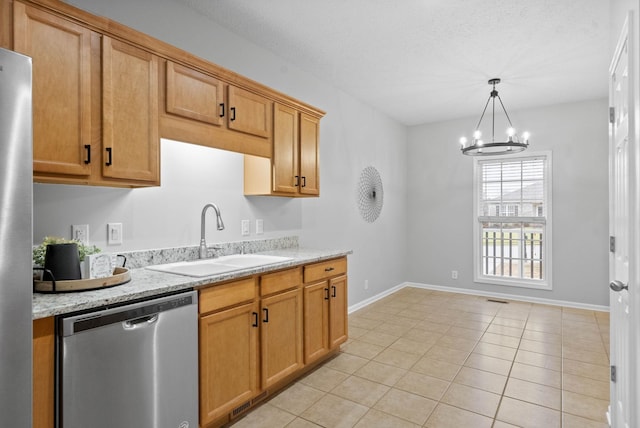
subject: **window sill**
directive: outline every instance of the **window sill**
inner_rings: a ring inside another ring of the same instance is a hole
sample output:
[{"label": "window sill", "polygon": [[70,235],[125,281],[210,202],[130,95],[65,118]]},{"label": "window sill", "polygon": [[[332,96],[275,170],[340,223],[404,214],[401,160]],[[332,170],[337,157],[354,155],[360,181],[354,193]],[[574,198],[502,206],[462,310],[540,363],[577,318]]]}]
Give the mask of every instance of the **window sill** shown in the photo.
[{"label": "window sill", "polygon": [[552,291],[552,284],[548,281],[535,281],[523,279],[505,279],[483,276],[478,276],[474,278],[474,283],[484,284],[488,284],[506,286],[530,289]]}]

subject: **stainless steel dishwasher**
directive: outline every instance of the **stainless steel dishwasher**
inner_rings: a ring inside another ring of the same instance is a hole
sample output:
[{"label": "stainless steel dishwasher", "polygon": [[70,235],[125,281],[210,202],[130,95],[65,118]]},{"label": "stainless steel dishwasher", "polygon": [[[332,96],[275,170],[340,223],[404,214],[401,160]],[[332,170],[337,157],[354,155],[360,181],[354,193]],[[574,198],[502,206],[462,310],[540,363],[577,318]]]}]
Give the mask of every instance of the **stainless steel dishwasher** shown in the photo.
[{"label": "stainless steel dishwasher", "polygon": [[58,426],[62,428],[107,428],[122,427],[151,428],[198,428],[198,384],[197,293],[192,291],[61,319],[59,342],[59,403]]}]

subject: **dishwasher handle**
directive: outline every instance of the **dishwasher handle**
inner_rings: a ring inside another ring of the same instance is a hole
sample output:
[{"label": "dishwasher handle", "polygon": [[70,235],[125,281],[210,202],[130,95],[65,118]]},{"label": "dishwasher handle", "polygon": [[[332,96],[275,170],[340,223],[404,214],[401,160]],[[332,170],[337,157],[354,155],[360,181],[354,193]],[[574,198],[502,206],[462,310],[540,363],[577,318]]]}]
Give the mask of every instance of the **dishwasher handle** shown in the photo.
[{"label": "dishwasher handle", "polygon": [[122,325],[125,330],[130,330],[138,328],[142,328],[149,325],[153,324],[158,321],[159,315],[157,313],[152,315],[148,315],[141,317],[124,321]]}]

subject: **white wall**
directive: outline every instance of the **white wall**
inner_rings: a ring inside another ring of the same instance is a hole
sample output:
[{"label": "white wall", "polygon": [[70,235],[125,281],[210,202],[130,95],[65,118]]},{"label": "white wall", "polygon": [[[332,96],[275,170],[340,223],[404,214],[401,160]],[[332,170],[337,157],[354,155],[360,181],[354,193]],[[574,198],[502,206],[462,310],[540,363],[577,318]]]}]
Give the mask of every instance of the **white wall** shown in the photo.
[{"label": "white wall", "polygon": [[[349,305],[353,304],[403,282],[406,275],[406,128],[309,73],[242,39],[176,2],[169,0],[74,0],[69,3],[96,14],[110,18],[325,110],[328,114],[322,119],[320,133],[321,197],[301,200],[288,198],[242,197],[242,165],[240,156],[194,146],[162,141],[162,187],[133,190],[61,185],[34,184],[34,238],[37,244],[44,235],[70,236],[70,224],[90,224],[92,242],[104,246],[107,222],[123,222],[125,243],[121,249],[140,249],[198,244],[200,228],[200,209],[210,200],[220,206],[228,229],[220,233],[209,225],[208,242],[240,240],[240,219],[265,219],[265,236],[299,234],[302,246],[314,248],[353,248],[354,254],[349,257]],[[385,204],[379,219],[371,224],[361,219],[356,206],[357,183],[360,171],[371,164],[380,172],[385,188]],[[369,279],[369,289],[364,291],[364,279]],[[255,235],[252,223],[252,240],[261,237]]]},{"label": "white wall", "polygon": [[[532,133],[530,150],[552,150],[553,156],[553,291],[547,291],[473,283],[473,216],[473,159],[460,154],[458,139],[465,133],[469,135],[478,118],[471,118],[413,127],[409,131],[408,187],[408,248],[409,260],[407,280],[420,283],[598,305],[608,306],[608,146],[607,99],[559,105],[510,113],[513,123],[525,125]],[[459,270],[459,280],[451,279],[451,270]]]}]

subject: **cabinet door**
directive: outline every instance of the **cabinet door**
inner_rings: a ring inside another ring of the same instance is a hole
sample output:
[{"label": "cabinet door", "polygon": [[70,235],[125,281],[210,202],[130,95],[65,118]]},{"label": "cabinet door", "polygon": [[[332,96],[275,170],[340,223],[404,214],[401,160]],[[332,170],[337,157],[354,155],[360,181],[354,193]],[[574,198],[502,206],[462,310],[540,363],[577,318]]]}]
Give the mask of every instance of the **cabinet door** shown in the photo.
[{"label": "cabinet door", "polygon": [[221,81],[213,77],[167,60],[166,67],[166,112],[205,123],[219,126],[223,124],[225,109],[223,97],[223,85]]},{"label": "cabinet door", "polygon": [[347,294],[347,275],[334,278],[329,281],[330,301],[330,320],[329,337],[330,347],[334,348],[345,342],[348,336]]},{"label": "cabinet door", "polygon": [[300,114],[300,171],[301,181],[299,190],[301,194],[310,195],[319,195],[319,149],[318,145],[319,139],[319,119],[305,114]]},{"label": "cabinet door", "polygon": [[231,309],[211,314],[200,318],[199,346],[200,352],[200,425],[202,426],[224,415],[254,397],[258,390],[258,357],[258,307],[257,303],[250,303]]},{"label": "cabinet door", "polygon": [[287,292],[280,293],[270,297],[262,299],[261,308],[261,346],[262,368],[262,388],[266,389],[287,376],[302,368],[303,362],[302,304],[303,306],[302,289],[298,288]]},{"label": "cabinet door", "polygon": [[102,168],[103,177],[142,181],[155,183],[159,183],[158,84],[158,61],[157,57],[143,50],[122,42],[103,36],[103,157],[105,161]]},{"label": "cabinet door", "polygon": [[15,1],[13,5],[14,15],[14,49],[33,58],[33,139],[34,173],[51,173],[82,177],[91,175],[89,151],[99,149],[91,146],[91,31],[76,24]]},{"label": "cabinet door", "polygon": [[55,339],[54,316],[42,319],[33,320],[33,428],[50,428],[54,426],[54,403],[55,379],[54,375],[55,369]]},{"label": "cabinet door", "polygon": [[304,287],[304,350],[305,364],[311,363],[329,352],[329,301],[330,291],[328,281],[322,282],[310,285]]},{"label": "cabinet door", "polygon": [[271,137],[272,123],[272,102],[268,99],[252,92],[248,91],[229,85],[228,90],[228,100],[229,104],[228,119],[228,128],[238,131],[266,138]]},{"label": "cabinet door", "polygon": [[300,180],[299,174],[298,127],[298,114],[297,110],[275,103],[274,108],[273,175],[273,191],[278,192],[293,193],[297,193]]}]

